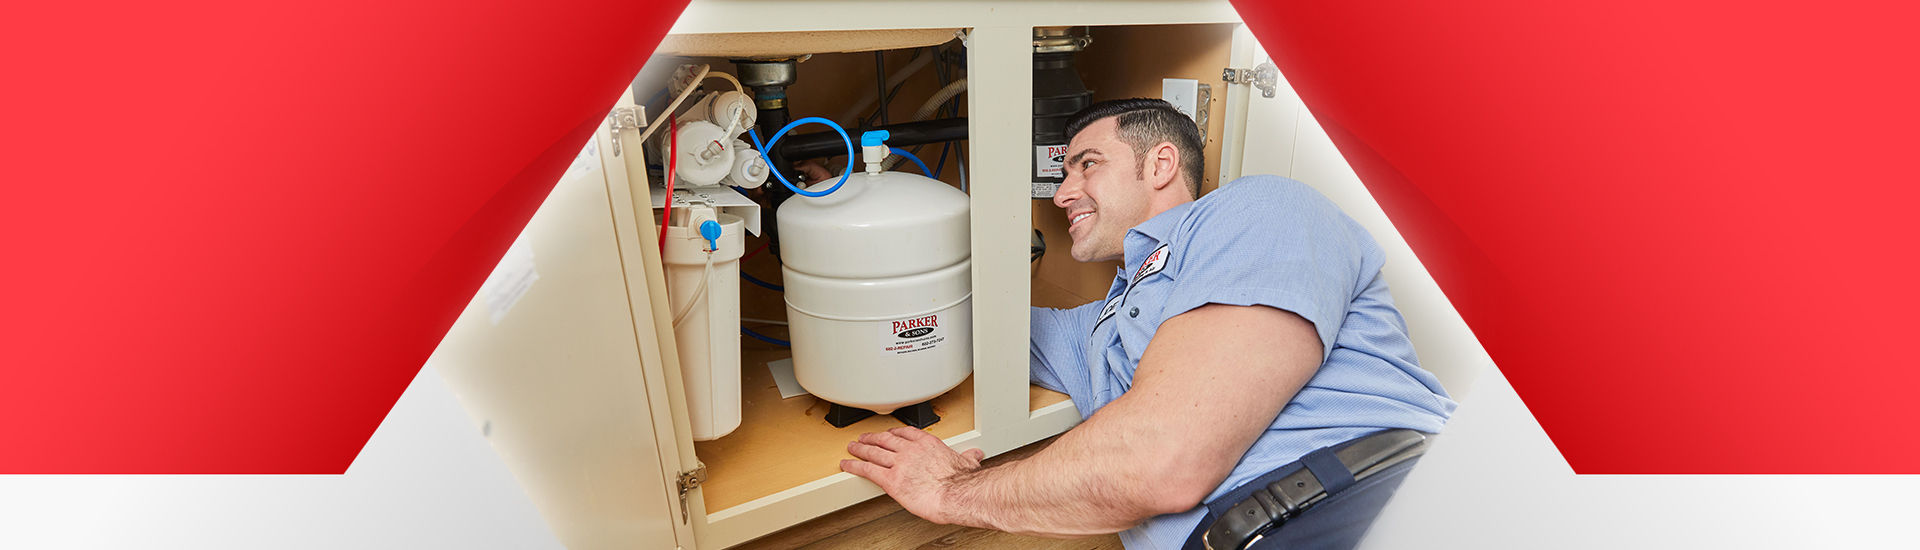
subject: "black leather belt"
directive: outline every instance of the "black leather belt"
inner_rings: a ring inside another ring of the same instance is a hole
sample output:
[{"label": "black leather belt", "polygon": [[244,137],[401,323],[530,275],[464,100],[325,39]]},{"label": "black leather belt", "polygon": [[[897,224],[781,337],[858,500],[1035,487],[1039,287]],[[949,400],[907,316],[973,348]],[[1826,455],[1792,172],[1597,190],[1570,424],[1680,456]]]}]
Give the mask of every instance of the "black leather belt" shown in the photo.
[{"label": "black leather belt", "polygon": [[1251,491],[1230,506],[1208,505],[1211,521],[1198,541],[1199,546],[1211,550],[1238,550],[1258,541],[1263,535],[1302,513],[1328,496],[1385,469],[1418,457],[1425,451],[1429,437],[1421,432],[1407,429],[1390,429],[1312,452],[1299,460],[1252,481],[1223,496],[1222,501],[1244,492]]}]

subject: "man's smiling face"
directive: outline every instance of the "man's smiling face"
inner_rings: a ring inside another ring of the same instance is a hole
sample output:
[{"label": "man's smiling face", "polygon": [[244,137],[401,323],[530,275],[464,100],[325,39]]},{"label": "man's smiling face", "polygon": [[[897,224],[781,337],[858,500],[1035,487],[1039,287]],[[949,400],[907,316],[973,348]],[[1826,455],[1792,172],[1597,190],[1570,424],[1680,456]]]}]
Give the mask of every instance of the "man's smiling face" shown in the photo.
[{"label": "man's smiling face", "polygon": [[1129,230],[1149,218],[1149,186],[1141,177],[1141,165],[1132,147],[1120,139],[1116,117],[1108,117],[1088,125],[1071,139],[1064,164],[1064,180],[1052,202],[1066,211],[1072,240],[1071,256],[1084,262],[1120,259],[1124,252],[1124,237]]}]

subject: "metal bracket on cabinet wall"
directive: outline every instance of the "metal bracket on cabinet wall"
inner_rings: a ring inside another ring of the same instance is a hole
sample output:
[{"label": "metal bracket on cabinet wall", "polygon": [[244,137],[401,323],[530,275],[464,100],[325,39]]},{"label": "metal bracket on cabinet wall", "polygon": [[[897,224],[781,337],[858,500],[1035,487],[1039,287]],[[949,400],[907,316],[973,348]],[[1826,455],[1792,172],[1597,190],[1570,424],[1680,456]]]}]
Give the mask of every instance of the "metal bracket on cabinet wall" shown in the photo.
[{"label": "metal bracket on cabinet wall", "polygon": [[1223,70],[1223,80],[1229,84],[1241,84],[1250,85],[1261,90],[1262,97],[1271,98],[1276,96],[1279,73],[1276,66],[1270,62],[1264,62],[1253,69],[1243,69],[1227,68]]},{"label": "metal bracket on cabinet wall", "polygon": [[696,468],[691,471],[679,472],[676,484],[681,507],[683,524],[689,521],[689,495],[692,490],[700,487],[707,478],[707,466],[703,463],[696,462]]},{"label": "metal bracket on cabinet wall", "polygon": [[639,107],[617,107],[608,115],[609,121],[608,125],[613,156],[621,156],[621,141],[619,135],[621,131],[630,128],[638,129],[644,127],[638,122],[640,118]]}]

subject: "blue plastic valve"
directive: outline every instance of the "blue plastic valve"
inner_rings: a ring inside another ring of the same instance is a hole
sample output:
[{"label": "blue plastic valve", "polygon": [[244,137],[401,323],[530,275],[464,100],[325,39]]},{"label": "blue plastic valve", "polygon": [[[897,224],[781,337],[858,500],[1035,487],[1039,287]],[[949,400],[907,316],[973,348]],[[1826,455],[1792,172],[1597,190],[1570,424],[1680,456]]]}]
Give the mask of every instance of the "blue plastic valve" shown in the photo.
[{"label": "blue plastic valve", "polygon": [[701,223],[699,230],[702,237],[709,241],[709,251],[717,251],[717,239],[722,235],[722,226],[714,220],[708,220]]},{"label": "blue plastic valve", "polygon": [[861,142],[862,147],[868,147],[884,145],[885,141],[890,138],[890,132],[886,130],[875,130],[862,133]]}]

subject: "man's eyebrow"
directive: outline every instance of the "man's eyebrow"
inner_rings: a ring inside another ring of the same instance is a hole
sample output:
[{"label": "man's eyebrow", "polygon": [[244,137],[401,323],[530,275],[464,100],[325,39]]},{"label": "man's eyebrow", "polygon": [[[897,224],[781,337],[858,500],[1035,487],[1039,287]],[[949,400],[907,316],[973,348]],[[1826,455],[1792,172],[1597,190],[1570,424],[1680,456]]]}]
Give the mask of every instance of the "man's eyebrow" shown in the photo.
[{"label": "man's eyebrow", "polygon": [[1073,155],[1068,159],[1066,164],[1077,165],[1086,156],[1090,154],[1097,154],[1099,153],[1098,149],[1091,148],[1089,149],[1083,150]]}]

